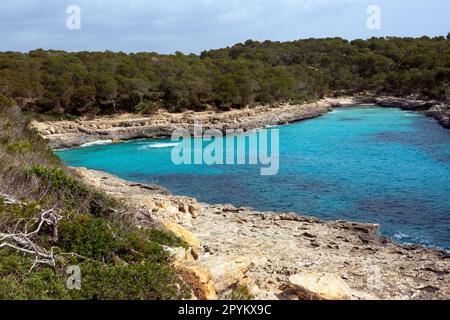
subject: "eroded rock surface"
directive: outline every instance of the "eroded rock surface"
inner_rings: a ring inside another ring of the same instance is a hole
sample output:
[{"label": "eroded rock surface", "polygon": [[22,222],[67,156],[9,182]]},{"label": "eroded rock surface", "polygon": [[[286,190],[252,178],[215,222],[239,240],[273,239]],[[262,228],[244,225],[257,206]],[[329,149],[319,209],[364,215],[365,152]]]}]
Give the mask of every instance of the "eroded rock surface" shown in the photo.
[{"label": "eroded rock surface", "polygon": [[314,103],[299,105],[284,104],[276,107],[260,106],[226,112],[187,112],[179,114],[174,114],[160,111],[154,115],[146,117],[129,114],[118,115],[110,117],[101,117],[91,120],[44,122],[33,122],[32,126],[37,129],[42,136],[47,139],[51,148],[65,148],[74,147],[100,140],[107,140],[111,142],[144,138],[153,138],[170,137],[175,129],[187,129],[192,132],[194,122],[201,123],[204,130],[212,128],[224,131],[228,129],[235,129],[250,130],[263,127],[284,124],[320,116],[330,111],[333,106],[358,103],[360,98],[346,97],[348,98],[326,98]]},{"label": "eroded rock surface", "polygon": [[[450,253],[417,246],[399,245],[378,234],[378,225],[363,224],[344,221],[325,221],[292,213],[255,212],[248,208],[236,208],[230,205],[218,205],[202,204],[191,198],[171,196],[166,190],[157,187],[130,183],[105,173],[83,169],[77,169],[81,176],[89,183],[116,197],[122,198],[136,209],[136,222],[142,226],[149,225],[151,220],[162,221],[171,221],[197,239],[191,246],[198,246],[198,253],[192,254],[182,249],[173,249],[185,277],[195,289],[196,296],[200,298],[223,298],[238,284],[245,283],[256,298],[269,299],[450,299]],[[195,207],[196,215],[191,213]]]},{"label": "eroded rock surface", "polygon": [[33,122],[32,126],[47,140],[52,149],[76,147],[97,141],[108,141],[112,143],[118,143],[122,141],[143,138],[155,138],[170,137],[175,129],[187,129],[192,132],[194,123],[201,123],[204,130],[213,128],[224,131],[228,129],[240,129],[244,131],[271,126],[280,125],[317,117],[325,114],[335,107],[346,105],[373,104],[388,107],[396,107],[409,110],[425,112],[428,116],[433,117],[444,127],[450,128],[450,107],[442,102],[434,101],[425,101],[405,98],[385,97],[358,96],[354,97],[326,98],[313,103],[298,105],[283,104],[275,107],[261,106],[226,112],[214,112],[210,111],[197,113],[191,111],[177,114],[160,111],[154,115],[145,117],[132,114],[125,114],[108,117],[100,117],[90,120],[86,119],[73,121],[39,122]]}]

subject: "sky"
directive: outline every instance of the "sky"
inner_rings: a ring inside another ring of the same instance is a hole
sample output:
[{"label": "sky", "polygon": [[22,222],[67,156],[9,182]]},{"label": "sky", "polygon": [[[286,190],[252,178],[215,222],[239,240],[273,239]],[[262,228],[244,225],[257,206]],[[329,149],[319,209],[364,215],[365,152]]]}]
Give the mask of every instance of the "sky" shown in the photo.
[{"label": "sky", "polygon": [[[186,53],[199,53],[204,50],[226,47],[249,39],[258,40],[286,41],[304,38],[342,37],[350,40],[358,38],[369,38],[375,36],[431,36],[446,35],[450,30],[450,1],[446,0],[0,0],[0,51],[27,51],[39,48],[72,51],[103,51],[108,50],[130,52],[150,51],[161,53],[172,53],[179,51]],[[376,18],[380,23],[380,29],[368,28],[367,21],[374,12],[367,13],[368,8],[373,5],[377,6],[380,10]],[[74,11],[66,12],[71,5],[78,6],[80,15],[74,15]]]}]

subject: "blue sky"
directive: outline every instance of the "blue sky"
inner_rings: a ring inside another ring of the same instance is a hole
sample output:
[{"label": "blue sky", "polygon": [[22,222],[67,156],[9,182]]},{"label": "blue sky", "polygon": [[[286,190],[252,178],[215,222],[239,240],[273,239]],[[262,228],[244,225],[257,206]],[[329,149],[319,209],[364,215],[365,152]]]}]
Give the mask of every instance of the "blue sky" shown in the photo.
[{"label": "blue sky", "polygon": [[[109,50],[130,52],[149,51],[168,53],[179,51],[186,53],[198,53],[203,50],[224,47],[249,39],[282,41],[313,37],[330,37],[339,36],[347,39],[364,38],[375,36],[427,36],[446,35],[450,30],[450,1],[446,0],[68,0],[0,0],[0,51],[27,51],[38,48],[74,51],[92,50],[99,51]],[[68,30],[66,26],[68,16],[66,12],[68,5],[78,5],[81,10],[81,30]],[[381,10],[381,30],[369,30],[366,25],[368,15],[366,11],[369,5],[378,5]]]}]

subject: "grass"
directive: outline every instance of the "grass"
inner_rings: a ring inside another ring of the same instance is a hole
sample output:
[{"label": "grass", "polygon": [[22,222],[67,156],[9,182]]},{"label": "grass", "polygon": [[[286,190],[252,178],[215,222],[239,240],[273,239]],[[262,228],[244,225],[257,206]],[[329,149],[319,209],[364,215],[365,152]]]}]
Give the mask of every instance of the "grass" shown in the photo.
[{"label": "grass", "polygon": [[[18,108],[13,105],[2,105],[0,109],[0,161],[2,165],[0,172],[0,193],[12,196],[21,202],[13,205],[5,203],[4,198],[0,195],[0,233],[9,233],[15,230],[32,230],[36,227],[40,212],[53,207],[62,217],[58,225],[58,236],[56,240],[50,227],[44,225],[40,233],[32,236],[32,240],[40,246],[48,250],[53,246],[57,257],[55,267],[39,265],[29,272],[34,257],[8,248],[0,248],[0,299],[178,299],[190,297],[190,290],[177,274],[171,263],[171,258],[165,250],[163,246],[186,247],[185,243],[174,235],[158,229],[137,229],[128,218],[130,209],[118,201],[87,185],[71,170],[64,167],[38,135],[28,128],[28,122]],[[81,269],[81,290],[71,290],[66,287],[67,268],[73,264]]]}]

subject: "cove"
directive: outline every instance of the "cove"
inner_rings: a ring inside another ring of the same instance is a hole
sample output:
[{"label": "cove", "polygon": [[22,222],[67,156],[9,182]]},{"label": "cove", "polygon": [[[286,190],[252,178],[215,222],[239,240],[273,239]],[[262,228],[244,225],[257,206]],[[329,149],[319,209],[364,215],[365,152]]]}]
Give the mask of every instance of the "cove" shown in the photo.
[{"label": "cove", "polygon": [[161,185],[174,194],[191,196],[208,203],[230,203],[237,206],[250,206],[260,211],[294,212],[303,215],[309,215],[328,220],[346,220],[382,224],[381,232],[401,243],[416,243],[450,250],[450,130],[442,128],[436,121],[421,114],[392,108],[360,106],[348,108],[340,108],[322,117],[278,127],[280,143],[279,173],[274,176],[261,176],[258,167],[247,165],[174,165],[171,160],[171,151],[174,145],[170,140],[141,140],[112,145],[93,145],[88,147],[55,152],[68,165],[85,167],[111,173],[128,180]]}]

